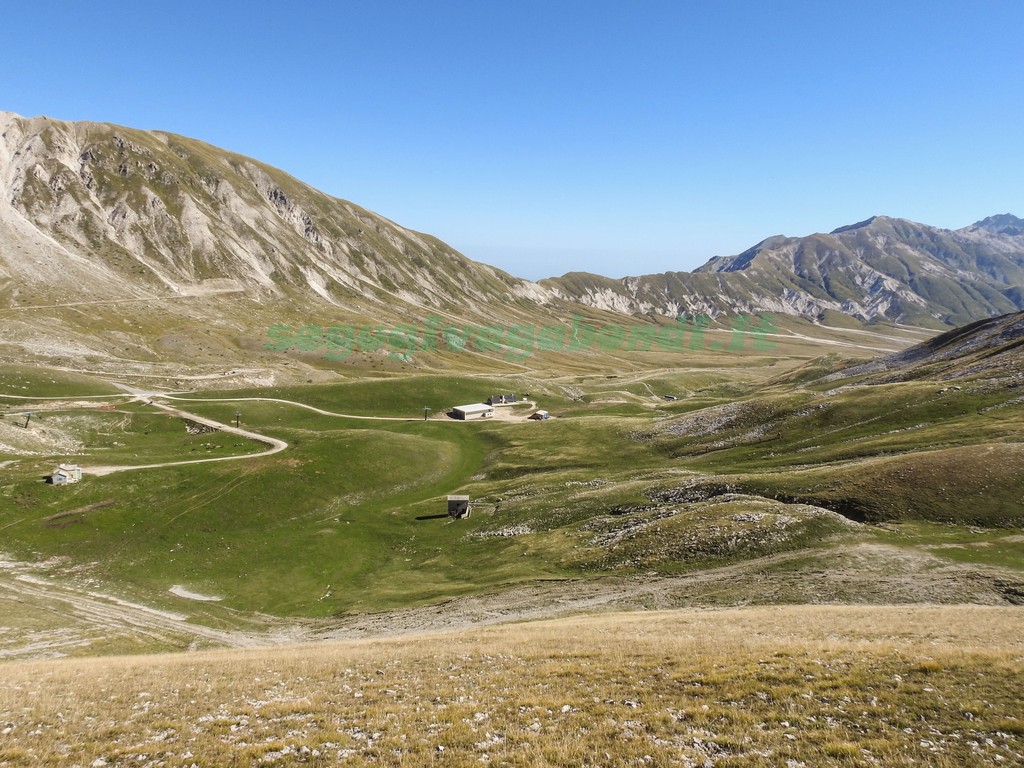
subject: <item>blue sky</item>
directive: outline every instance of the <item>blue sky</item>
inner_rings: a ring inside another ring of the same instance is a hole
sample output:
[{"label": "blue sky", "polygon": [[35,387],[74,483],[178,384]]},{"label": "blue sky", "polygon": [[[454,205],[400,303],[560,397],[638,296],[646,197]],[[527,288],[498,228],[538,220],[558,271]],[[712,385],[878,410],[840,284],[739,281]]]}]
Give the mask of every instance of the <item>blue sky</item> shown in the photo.
[{"label": "blue sky", "polygon": [[713,256],[737,253],[771,234],[804,235],[885,213],[954,229],[996,212],[1024,215],[1024,57],[1021,53],[1024,3],[1012,2],[710,2],[377,2],[244,3],[229,0],[203,3],[20,3],[3,11],[0,109],[72,120],[89,119],[185,134],[272,163],[324,191],[368,207],[408,227],[436,235],[469,256],[531,279],[579,270],[614,276],[691,269]]}]

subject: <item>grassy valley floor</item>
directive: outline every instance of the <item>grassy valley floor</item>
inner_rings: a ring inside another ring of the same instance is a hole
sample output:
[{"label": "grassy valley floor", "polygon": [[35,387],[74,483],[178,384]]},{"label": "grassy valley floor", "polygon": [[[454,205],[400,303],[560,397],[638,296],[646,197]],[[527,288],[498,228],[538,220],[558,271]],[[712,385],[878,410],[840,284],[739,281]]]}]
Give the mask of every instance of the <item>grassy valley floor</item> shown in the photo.
[{"label": "grassy valley floor", "polygon": [[[0,425],[0,608],[0,657],[16,658],[160,651],[413,632],[507,620],[556,617],[577,611],[800,603],[967,603],[1001,605],[1024,603],[1024,505],[1019,478],[1024,470],[1024,416],[1017,377],[972,376],[949,382],[920,380],[849,383],[826,380],[841,362],[832,356],[740,370],[709,366],[584,375],[549,372],[495,376],[456,374],[362,378],[328,384],[184,393],[90,393],[59,399],[57,373],[14,372]],[[512,391],[553,413],[550,421],[527,421],[532,405],[504,408],[505,418],[467,424],[444,416],[452,405]],[[86,468],[83,483],[66,487],[47,486],[40,478],[68,458]],[[446,494],[469,494],[474,512],[466,521],[446,518]],[[260,435],[287,445],[269,455]],[[241,422],[245,434],[210,427]]]}]

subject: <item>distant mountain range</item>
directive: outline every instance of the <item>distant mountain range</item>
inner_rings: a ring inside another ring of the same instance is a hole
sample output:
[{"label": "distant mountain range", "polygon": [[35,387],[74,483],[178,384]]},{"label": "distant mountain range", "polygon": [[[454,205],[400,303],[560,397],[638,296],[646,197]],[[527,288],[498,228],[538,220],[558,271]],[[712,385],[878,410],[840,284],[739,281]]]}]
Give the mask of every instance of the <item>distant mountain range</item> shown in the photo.
[{"label": "distant mountain range", "polygon": [[737,256],[714,258],[694,272],[671,272],[615,280],[585,273],[573,273],[541,283],[575,301],[636,315],[669,315],[682,313],[769,312],[799,315],[816,321],[838,313],[866,321],[886,320],[937,327],[952,326],[1024,308],[1024,220],[1008,214],[989,217],[960,230],[947,230],[881,215],[827,233],[800,237],[772,236]]},{"label": "distant mountain range", "polygon": [[533,283],[465,257],[438,239],[403,227],[357,205],[331,197],[266,164],[178,135],[94,123],[73,123],[0,112],[0,347],[40,353],[67,363],[81,357],[123,355],[124,360],[217,359],[236,349],[262,349],[261,331],[274,323],[327,325],[338,320],[398,325],[436,315],[450,322],[529,323],[567,322],[575,315],[612,318],[611,313],[664,318],[685,314],[784,313],[817,321],[886,320],[942,328],[1024,308],[1024,220],[1003,213],[954,232],[881,216],[827,233],[798,238],[774,236],[737,256],[713,259],[696,271],[613,279],[578,272]]}]

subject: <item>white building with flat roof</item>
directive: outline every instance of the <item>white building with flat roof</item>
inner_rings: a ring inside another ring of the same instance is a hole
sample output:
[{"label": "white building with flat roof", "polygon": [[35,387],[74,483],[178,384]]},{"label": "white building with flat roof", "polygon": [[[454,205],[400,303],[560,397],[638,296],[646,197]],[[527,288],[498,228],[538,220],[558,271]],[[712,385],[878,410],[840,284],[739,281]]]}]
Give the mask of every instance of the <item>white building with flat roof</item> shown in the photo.
[{"label": "white building with flat roof", "polygon": [[490,418],[494,416],[494,406],[484,403],[475,403],[467,405],[457,406],[452,411],[455,418],[463,420]]}]

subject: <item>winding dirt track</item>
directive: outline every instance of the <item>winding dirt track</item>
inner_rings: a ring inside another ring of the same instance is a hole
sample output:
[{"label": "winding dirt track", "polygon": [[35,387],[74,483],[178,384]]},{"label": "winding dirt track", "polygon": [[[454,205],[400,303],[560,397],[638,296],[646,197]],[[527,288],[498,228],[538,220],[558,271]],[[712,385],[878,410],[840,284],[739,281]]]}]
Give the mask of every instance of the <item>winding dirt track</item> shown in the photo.
[{"label": "winding dirt track", "polygon": [[271,455],[288,449],[288,443],[282,440],[235,427],[204,417],[189,413],[151,399],[146,402],[175,416],[218,429],[223,432],[236,435],[271,446],[267,450],[253,454],[190,460],[175,461],[143,465],[123,465],[83,467],[83,473],[93,476],[101,476],[123,471],[150,469],[204,463],[248,459]]},{"label": "winding dirt track", "polygon": [[[358,415],[333,412],[295,401],[275,398],[247,397],[243,398],[192,398],[169,395],[160,395],[165,399],[187,402],[242,402],[246,401],[279,403],[305,409],[325,416],[348,419],[407,422],[414,422],[425,421],[420,417],[393,417]],[[456,424],[463,423],[458,420],[433,418],[428,420],[432,423],[443,423]],[[512,412],[509,410],[502,410],[503,406],[498,405],[495,409],[495,420],[505,420],[497,415]],[[515,405],[528,405],[535,408],[537,404],[531,400],[520,400]]]},{"label": "winding dirt track", "polygon": [[[118,465],[82,467],[83,473],[93,476],[102,476],[125,471],[161,468],[213,462],[235,461],[267,456],[286,450],[289,446],[286,441],[235,427],[161,403],[158,399],[174,400],[179,402],[222,403],[247,402],[272,402],[302,408],[325,416],[348,419],[399,422],[418,422],[424,420],[417,417],[395,417],[356,415],[333,412],[295,401],[273,398],[246,397],[242,398],[189,398],[161,392],[134,392],[133,399],[161,409],[169,414],[268,445],[268,449],[258,453],[212,458],[174,461],[142,465]],[[518,420],[510,417],[512,412],[496,410],[496,420]],[[464,422],[450,419],[431,419],[431,423],[459,424]],[[525,400],[520,403],[536,407],[533,401]]]},{"label": "winding dirt track", "polygon": [[341,418],[368,420],[408,422],[413,421],[421,421],[424,419],[417,417],[391,417],[356,415],[333,412],[322,409],[299,402],[275,398],[248,397],[242,398],[190,398],[171,395],[160,395],[165,399],[188,402],[269,402],[289,405],[305,409],[322,415]]}]

